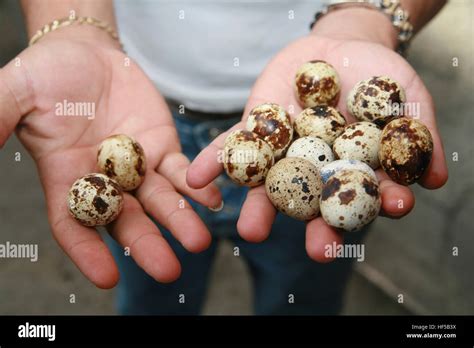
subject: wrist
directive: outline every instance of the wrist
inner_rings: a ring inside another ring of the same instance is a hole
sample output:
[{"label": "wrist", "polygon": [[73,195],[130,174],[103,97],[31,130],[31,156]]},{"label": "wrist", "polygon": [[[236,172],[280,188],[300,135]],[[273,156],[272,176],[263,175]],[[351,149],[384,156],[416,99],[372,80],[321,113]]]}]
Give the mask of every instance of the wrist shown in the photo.
[{"label": "wrist", "polygon": [[71,25],[62,27],[47,33],[38,40],[37,44],[51,40],[64,40],[78,42],[82,42],[99,46],[105,48],[122,49],[120,42],[112,37],[108,32],[92,25],[84,24],[73,24]]},{"label": "wrist", "polygon": [[320,18],[313,27],[311,34],[341,40],[359,40],[377,43],[385,46],[391,49],[395,49],[397,45],[397,32],[386,15],[373,9],[354,6],[348,8],[338,9],[330,12]]}]

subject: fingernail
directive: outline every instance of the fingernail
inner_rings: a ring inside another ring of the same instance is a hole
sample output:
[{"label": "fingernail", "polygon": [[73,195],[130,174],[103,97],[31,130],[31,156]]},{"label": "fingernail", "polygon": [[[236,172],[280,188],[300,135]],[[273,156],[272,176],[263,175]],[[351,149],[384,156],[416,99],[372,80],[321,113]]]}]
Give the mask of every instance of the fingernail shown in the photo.
[{"label": "fingernail", "polygon": [[214,207],[208,207],[209,210],[213,212],[217,212],[221,211],[224,207],[224,201],[222,200],[219,205],[220,206]]}]

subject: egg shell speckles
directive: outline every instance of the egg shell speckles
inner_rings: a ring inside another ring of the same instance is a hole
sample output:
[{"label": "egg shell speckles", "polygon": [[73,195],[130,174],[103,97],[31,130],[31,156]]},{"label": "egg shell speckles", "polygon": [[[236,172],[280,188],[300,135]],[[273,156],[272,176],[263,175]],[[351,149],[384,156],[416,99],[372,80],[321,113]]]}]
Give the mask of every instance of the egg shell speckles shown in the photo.
[{"label": "egg shell speckles", "polygon": [[385,127],[382,133],[379,154],[379,158],[383,169],[392,180],[403,185],[410,185],[419,180],[429,166],[431,160],[433,149],[433,142],[431,134],[427,127],[420,122],[410,118],[403,117],[392,121]]},{"label": "egg shell speckles", "polygon": [[300,137],[309,136],[315,136],[320,138],[330,145],[332,145],[334,141],[342,132],[346,124],[345,118],[343,116],[336,108],[330,106],[324,105],[304,109],[297,117],[294,122],[294,126],[295,130]]},{"label": "egg shell speckles", "polygon": [[121,134],[117,134],[106,138],[100,145],[98,152],[97,163],[101,173],[105,174],[116,181],[124,191],[130,191],[139,187],[144,179],[146,168],[146,161],[143,149],[139,143],[129,136]]},{"label": "egg shell speckles", "polygon": [[381,196],[377,182],[369,175],[363,171],[355,170],[342,170],[331,177],[324,185],[322,190],[320,206],[322,218],[331,226],[342,229],[346,231],[354,231],[359,230],[377,217],[381,206]]},{"label": "egg shell speckles", "polygon": [[394,105],[406,102],[406,96],[403,88],[397,81],[385,76],[375,76],[359,82],[354,87],[349,93],[347,100],[347,107],[349,112],[357,119],[361,121],[368,121],[375,122],[382,126],[394,118],[399,110]]},{"label": "egg shell speckles", "polygon": [[319,169],[330,162],[334,161],[334,156],[330,147],[326,142],[319,138],[307,136],[308,137],[299,138],[292,143],[289,148],[286,157],[288,158],[292,157],[296,157],[304,159],[310,161],[315,167]]},{"label": "egg shell speckles", "polygon": [[337,159],[355,159],[366,163],[373,169],[379,168],[379,160],[378,155],[381,133],[382,133],[378,126],[370,122],[357,122],[347,126],[342,134],[334,141],[333,147],[333,151]]},{"label": "egg shell speckles", "polygon": [[332,176],[338,172],[344,170],[359,170],[364,172],[371,176],[376,182],[377,180],[376,174],[373,169],[365,163],[357,160],[347,159],[343,159],[341,160],[337,160],[330,163],[326,165],[320,169],[320,173],[323,184],[325,184],[329,179]]},{"label": "egg shell speckles", "polygon": [[277,104],[271,103],[266,103],[254,107],[250,112],[246,124],[246,129],[256,134],[267,143],[270,145],[273,150],[275,159],[277,160],[285,155],[285,153],[293,138],[293,128],[289,114],[282,107]]},{"label": "egg shell speckles", "polygon": [[318,216],[319,212],[319,200],[321,193],[322,183],[317,168],[308,161],[300,158],[283,158],[272,167],[268,173],[265,185],[267,195],[274,206],[281,212],[289,216],[299,220],[310,220]]},{"label": "egg shell speckles", "polygon": [[324,61],[318,60],[314,60],[301,65],[298,69],[295,78],[295,91],[298,99],[304,107],[312,107],[320,105],[325,105],[336,106],[339,99],[340,93],[340,80],[337,72],[332,65]]},{"label": "egg shell speckles", "polygon": [[106,225],[115,220],[121,212],[123,205],[123,196],[121,188],[116,182],[105,175],[97,173],[93,173],[85,176],[75,181],[72,186],[68,194],[68,205],[69,211],[73,217],[83,225],[92,227],[97,226]]},{"label": "egg shell speckles", "polygon": [[224,147],[224,156],[223,163],[227,174],[236,184],[253,187],[263,183],[269,170],[274,163],[273,151],[271,147],[254,133],[246,130],[237,130],[232,132],[226,137]]}]

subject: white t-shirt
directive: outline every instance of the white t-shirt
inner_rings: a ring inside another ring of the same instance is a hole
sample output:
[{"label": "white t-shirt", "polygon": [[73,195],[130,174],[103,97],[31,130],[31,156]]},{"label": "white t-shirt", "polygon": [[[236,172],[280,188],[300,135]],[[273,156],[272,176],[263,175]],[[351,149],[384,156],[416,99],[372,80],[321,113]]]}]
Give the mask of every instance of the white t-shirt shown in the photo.
[{"label": "white t-shirt", "polygon": [[256,0],[115,0],[115,7],[121,39],[128,54],[138,62],[165,97],[175,100],[194,110],[214,112],[230,112],[242,109],[249,95],[251,87],[262,70],[274,55],[292,41],[309,33],[309,25],[323,1],[307,0]]}]

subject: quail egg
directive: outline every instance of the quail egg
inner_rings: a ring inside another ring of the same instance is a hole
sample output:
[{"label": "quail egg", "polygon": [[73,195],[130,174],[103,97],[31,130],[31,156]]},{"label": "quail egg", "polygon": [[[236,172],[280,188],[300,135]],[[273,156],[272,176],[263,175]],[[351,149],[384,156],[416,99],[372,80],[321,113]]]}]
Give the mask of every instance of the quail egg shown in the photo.
[{"label": "quail egg", "polygon": [[381,131],[377,125],[369,122],[357,122],[347,126],[341,135],[334,141],[333,150],[337,159],[352,159],[359,160],[368,164],[372,169],[376,169],[379,165],[378,153],[381,133]]},{"label": "quail egg", "polygon": [[101,173],[105,174],[116,181],[124,191],[130,191],[139,187],[144,179],[146,168],[146,161],[144,151],[139,143],[129,136],[122,134],[117,134],[106,138],[100,145],[97,158],[97,163]]},{"label": "quail egg", "polygon": [[294,126],[295,130],[300,137],[309,136],[315,136],[324,140],[328,145],[332,145],[334,141],[342,132],[346,124],[345,118],[343,116],[336,108],[326,105],[317,106],[304,109],[297,117],[294,122]]},{"label": "quail egg", "polygon": [[361,121],[366,121],[375,122],[382,126],[394,118],[399,116],[401,104],[406,101],[406,96],[403,87],[397,82],[389,77],[383,76],[375,76],[359,82],[354,87],[349,93],[347,100],[347,107],[349,112],[357,119]]},{"label": "quail egg", "polygon": [[289,216],[299,220],[310,220],[318,216],[319,212],[319,200],[321,193],[322,183],[317,168],[309,161],[299,158],[283,158],[272,167],[268,173],[265,185],[267,195],[275,207],[281,212]]},{"label": "quail egg", "polygon": [[273,152],[271,147],[254,133],[246,130],[237,130],[232,132],[226,137],[224,147],[224,154],[223,165],[228,176],[237,184],[253,187],[263,183],[268,172],[274,162]]},{"label": "quail egg", "polygon": [[121,212],[123,205],[123,195],[120,186],[112,179],[103,174],[93,173],[84,176],[74,182],[68,194],[68,205],[69,211],[74,218],[83,225],[92,227],[97,226],[106,225],[115,220]]},{"label": "quail egg", "polygon": [[373,177],[362,171],[358,170],[343,170],[333,175],[323,186],[320,205],[321,214],[326,223],[334,227],[342,229],[346,231],[355,231],[360,229],[375,219],[378,215],[381,205],[381,196],[377,181]]},{"label": "quail egg", "polygon": [[305,63],[299,67],[296,74],[295,81],[295,90],[298,99],[305,108],[321,105],[327,105],[336,106],[339,99],[341,87],[340,86],[340,80],[336,70],[333,66],[326,62],[321,60],[314,60]]},{"label": "quail egg", "polygon": [[433,150],[433,142],[431,134],[427,127],[419,121],[410,118],[402,117],[394,120],[387,124],[382,133],[379,152],[379,158],[383,169],[392,180],[403,185],[410,185],[419,180],[430,164]]},{"label": "quail egg", "polygon": [[343,159],[341,160],[337,160],[325,165],[320,169],[320,173],[323,184],[327,182],[331,176],[338,172],[342,170],[359,170],[364,172],[371,176],[376,182],[377,180],[376,174],[373,169],[365,163],[358,160],[348,159]]},{"label": "quail egg", "polygon": [[270,145],[274,152],[275,161],[284,156],[285,152],[292,140],[293,136],[293,128],[289,114],[282,107],[277,104],[271,103],[267,103],[256,106],[251,110],[246,123],[246,129],[253,132]]},{"label": "quail egg", "polygon": [[299,138],[293,142],[290,146],[286,155],[287,158],[292,157],[296,157],[305,159],[311,162],[316,168],[320,169],[321,167],[334,160],[334,157],[331,149],[329,145],[325,142],[322,139],[310,136]]}]

